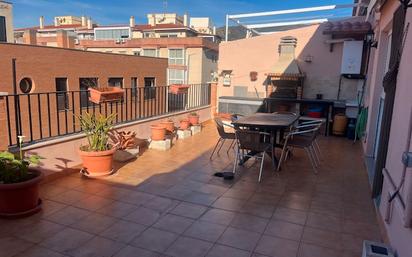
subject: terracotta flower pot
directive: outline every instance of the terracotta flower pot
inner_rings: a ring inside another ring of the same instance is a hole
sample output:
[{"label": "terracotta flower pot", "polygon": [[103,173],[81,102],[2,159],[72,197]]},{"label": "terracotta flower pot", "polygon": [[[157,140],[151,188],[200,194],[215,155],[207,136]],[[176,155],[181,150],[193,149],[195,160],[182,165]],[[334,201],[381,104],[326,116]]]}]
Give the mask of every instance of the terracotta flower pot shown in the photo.
[{"label": "terracotta flower pot", "polygon": [[166,131],[165,127],[161,125],[152,125],[151,128],[151,139],[155,141],[160,141],[165,139]]},{"label": "terracotta flower pot", "polygon": [[125,91],[123,89],[116,87],[108,87],[104,88],[90,88],[88,89],[90,93],[90,101],[97,104],[104,102],[106,102],[122,100]]},{"label": "terracotta flower pot", "polygon": [[188,117],[189,119],[189,121],[191,125],[198,125],[199,123],[199,115],[190,114]]},{"label": "terracotta flower pot", "polygon": [[181,84],[173,84],[171,85],[170,86],[170,92],[173,94],[183,94],[187,93],[190,86],[189,85]]},{"label": "terracotta flower pot", "polygon": [[112,174],[113,168],[113,156],[116,150],[117,149],[113,147],[112,149],[104,151],[93,152],[89,151],[84,151],[79,148],[79,154],[83,162],[83,167],[82,171],[84,175],[91,177],[96,177],[108,175]]},{"label": "terracotta flower pot", "polygon": [[164,127],[168,132],[172,132],[173,133],[175,129],[174,122],[172,121],[167,120],[165,121],[160,122],[160,125]]},{"label": "terracotta flower pot", "polygon": [[186,130],[190,127],[190,123],[189,119],[184,119],[180,121],[180,129],[185,130]]},{"label": "terracotta flower pot", "polygon": [[23,182],[18,183],[6,184],[0,184],[0,217],[14,218],[28,216],[32,214],[36,213],[41,210],[41,201],[39,197],[39,182],[43,179],[43,175],[40,170],[30,168],[29,170],[34,173],[34,178]]}]

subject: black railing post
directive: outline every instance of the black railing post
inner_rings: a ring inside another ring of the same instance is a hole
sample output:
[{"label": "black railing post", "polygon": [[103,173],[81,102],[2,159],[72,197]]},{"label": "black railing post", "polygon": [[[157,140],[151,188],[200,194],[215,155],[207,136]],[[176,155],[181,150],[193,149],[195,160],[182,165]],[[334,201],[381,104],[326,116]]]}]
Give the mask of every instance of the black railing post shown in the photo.
[{"label": "black railing post", "polygon": [[16,143],[20,142],[18,136],[21,135],[22,131],[21,126],[21,122],[19,100],[19,96],[17,92],[17,84],[16,65],[16,60],[14,57],[12,60],[12,68],[13,84],[14,104],[15,117],[16,137]]}]

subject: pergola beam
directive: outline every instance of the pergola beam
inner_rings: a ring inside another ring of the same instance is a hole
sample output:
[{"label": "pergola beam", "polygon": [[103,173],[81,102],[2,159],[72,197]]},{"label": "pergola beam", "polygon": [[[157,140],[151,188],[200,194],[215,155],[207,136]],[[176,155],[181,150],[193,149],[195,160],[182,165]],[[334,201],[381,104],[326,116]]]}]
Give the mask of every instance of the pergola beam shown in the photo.
[{"label": "pergola beam", "polygon": [[329,20],[325,18],[321,19],[303,20],[299,21],[281,22],[271,23],[255,24],[245,25],[247,28],[252,29],[266,28],[277,27],[285,26],[302,25],[314,24],[326,22]]}]

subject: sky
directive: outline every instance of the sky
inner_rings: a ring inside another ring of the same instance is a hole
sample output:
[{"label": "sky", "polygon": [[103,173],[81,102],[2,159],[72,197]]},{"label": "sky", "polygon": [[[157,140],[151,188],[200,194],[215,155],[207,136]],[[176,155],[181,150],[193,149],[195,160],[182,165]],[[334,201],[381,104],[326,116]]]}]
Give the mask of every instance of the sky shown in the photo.
[{"label": "sky", "polygon": [[[234,14],[277,10],[337,4],[351,4],[354,0],[250,0],[167,0],[167,7],[164,0],[54,0],[7,0],[13,3],[14,13],[14,24],[15,28],[29,27],[38,25],[40,16],[44,16],[47,24],[52,24],[54,16],[70,15],[81,16],[83,15],[92,17],[94,21],[101,25],[116,24],[127,24],[131,15],[135,16],[137,25],[147,23],[146,14],[151,13],[176,12],[182,15],[186,12],[193,17],[210,17],[215,25],[220,26],[224,25],[226,14]],[[334,14],[339,16],[350,15],[350,9],[342,9],[334,12]],[[312,13],[310,17],[315,17],[317,14]],[[281,19],[287,19],[290,17],[281,17]]]}]

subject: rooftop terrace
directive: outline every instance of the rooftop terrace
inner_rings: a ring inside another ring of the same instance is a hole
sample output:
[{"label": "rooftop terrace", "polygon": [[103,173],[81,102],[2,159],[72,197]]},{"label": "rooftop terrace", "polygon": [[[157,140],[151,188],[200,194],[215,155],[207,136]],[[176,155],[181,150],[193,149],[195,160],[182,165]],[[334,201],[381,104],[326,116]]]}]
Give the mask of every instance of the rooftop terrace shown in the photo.
[{"label": "rooftop terrace", "polygon": [[262,182],[257,182],[258,164],[250,161],[238,169],[235,180],[229,182],[213,176],[216,171],[231,171],[234,159],[232,151],[228,156],[225,148],[212,161],[208,158],[218,137],[215,126],[210,122],[206,122],[202,132],[184,140],[178,140],[168,152],[146,150],[138,159],[123,166],[117,166],[118,171],[115,175],[102,179],[87,179],[75,173],[41,185],[41,191],[44,207],[41,212],[28,218],[16,220],[0,220],[0,256],[114,256],[118,257],[135,256],[197,256],[312,257],[360,257],[363,239],[381,240],[374,209],[370,196],[367,175],[363,164],[361,146],[343,138],[321,137],[320,142],[324,157],[317,176],[312,172],[309,162],[303,151],[296,151],[292,159],[285,164],[281,172],[274,173],[269,159],[265,164]]}]

